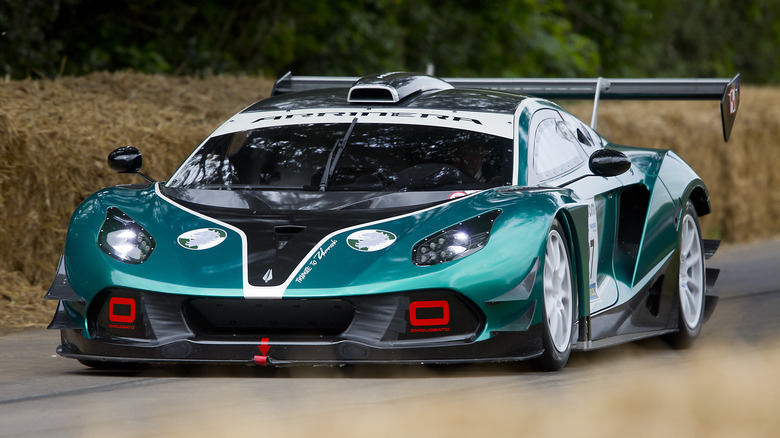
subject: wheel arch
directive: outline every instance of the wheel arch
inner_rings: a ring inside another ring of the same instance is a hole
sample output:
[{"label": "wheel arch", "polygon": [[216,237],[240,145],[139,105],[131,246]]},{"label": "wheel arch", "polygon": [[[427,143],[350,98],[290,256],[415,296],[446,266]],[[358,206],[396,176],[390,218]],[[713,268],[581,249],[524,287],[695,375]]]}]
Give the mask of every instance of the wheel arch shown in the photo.
[{"label": "wheel arch", "polygon": [[[588,270],[586,266],[589,256],[588,248],[587,215],[587,205],[579,204],[560,209],[554,217],[561,225],[564,231],[566,241],[570,253],[573,284],[576,296],[577,321],[589,315],[588,282]],[[579,324],[580,335],[577,340],[582,339],[583,325]]]},{"label": "wheel arch", "polygon": [[[711,206],[707,189],[703,184],[695,184],[690,190],[690,192],[687,197],[693,204],[697,214],[700,217],[711,213]],[[687,199],[685,198],[681,199],[681,203]]]},{"label": "wheel arch", "polygon": [[[574,347],[582,338],[582,319],[579,315],[580,292],[578,287],[580,283],[576,274],[578,270],[578,259],[572,239],[574,230],[572,218],[563,210],[558,210],[550,219],[550,230],[547,234],[545,256],[554,256],[560,261],[560,251],[548,252],[550,245],[550,239],[555,229],[555,235],[560,237],[563,242],[559,241],[557,236],[554,245],[565,245],[568,256],[568,268],[571,281],[571,290],[565,294],[571,297],[570,315],[562,314],[560,309],[565,309],[565,299],[560,297],[558,288],[552,286],[550,298],[548,303],[547,274],[547,260],[545,266],[540,274],[545,284],[542,288],[541,306],[542,312],[542,355],[534,359],[535,366],[540,370],[549,371],[555,371],[561,369],[567,362]],[[560,264],[551,265],[552,275],[551,280],[558,277]],[[561,338],[565,334],[561,332],[564,322],[568,325],[567,341]],[[548,304],[553,304],[553,312],[548,311]]]},{"label": "wheel arch", "polygon": [[[670,195],[678,203],[678,212],[684,208],[684,204],[689,199],[693,203],[697,213],[700,217],[710,213],[711,208],[708,190],[705,184],[692,168],[681,158],[672,151],[668,151],[659,170],[658,176],[666,188]],[[677,218],[681,219],[682,215]]]}]

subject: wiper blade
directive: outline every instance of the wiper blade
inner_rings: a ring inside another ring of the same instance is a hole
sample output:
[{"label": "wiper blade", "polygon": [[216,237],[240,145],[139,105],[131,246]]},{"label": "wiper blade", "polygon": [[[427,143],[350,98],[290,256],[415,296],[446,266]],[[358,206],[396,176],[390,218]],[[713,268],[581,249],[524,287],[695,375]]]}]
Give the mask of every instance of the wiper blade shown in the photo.
[{"label": "wiper blade", "polygon": [[328,179],[332,176],[335,171],[337,164],[351,134],[359,119],[356,116],[351,123],[345,135],[336,141],[329,155],[319,187],[319,191],[325,191],[328,183]]}]

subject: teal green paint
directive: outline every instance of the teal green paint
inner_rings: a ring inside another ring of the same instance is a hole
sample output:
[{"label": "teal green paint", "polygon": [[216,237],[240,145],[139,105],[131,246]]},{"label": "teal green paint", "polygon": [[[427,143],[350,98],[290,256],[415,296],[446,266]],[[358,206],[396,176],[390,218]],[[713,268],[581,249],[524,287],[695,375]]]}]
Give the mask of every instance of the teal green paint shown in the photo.
[{"label": "teal green paint", "polygon": [[[109,188],[96,193],[81,204],[72,217],[66,241],[66,267],[71,285],[78,294],[89,300],[105,287],[114,286],[181,294],[198,294],[218,296],[243,296],[242,273],[242,242],[238,233],[189,213],[159,198],[152,189],[140,190]],[[146,262],[138,265],[132,265],[120,262],[102,253],[97,247],[97,234],[105,217],[105,211],[110,207],[118,207],[145,228],[157,240],[157,247]],[[223,229],[228,233],[226,239],[220,244],[210,249],[199,251],[187,250],[177,243],[178,236],[187,231],[211,227]]]},{"label": "teal green paint", "polygon": [[694,188],[700,188],[707,194],[706,198],[709,199],[708,191],[699,176],[689,167],[685,161],[673,152],[669,151],[666,156],[664,164],[660,170],[659,176],[668,190],[672,198],[676,201],[683,200],[687,200]]},{"label": "teal green paint", "polygon": [[[543,257],[547,233],[553,217],[566,200],[559,192],[504,192],[492,190],[429,210],[390,221],[364,227],[392,232],[398,237],[392,245],[380,251],[368,252],[357,251],[347,246],[346,239],[354,230],[345,231],[327,239],[320,249],[330,248],[321,258],[317,252],[305,264],[312,267],[299,283],[299,273],[285,292],[284,298],[313,298],[385,293],[412,290],[439,288],[459,290],[485,313],[488,323],[483,336],[489,336],[489,331],[500,329],[507,322],[497,323],[520,313],[528,305],[528,301],[488,305],[484,303],[516,287],[528,274],[536,257]],[[484,249],[459,260],[432,266],[416,266],[411,261],[412,248],[417,242],[434,233],[492,209],[499,209],[503,211],[495,221],[489,242]],[[529,302],[542,296],[538,286],[532,293]],[[541,322],[541,313],[535,312],[533,323]]]},{"label": "teal green paint", "polygon": [[519,125],[517,142],[516,146],[518,151],[518,159],[516,163],[518,175],[518,180],[517,184],[520,186],[524,186],[528,184],[528,159],[527,159],[529,151],[529,128],[531,116],[531,111],[526,107],[521,113],[519,117],[518,124]]},{"label": "teal green paint", "polygon": [[662,262],[665,255],[677,248],[677,230],[675,224],[675,206],[665,187],[660,184],[657,188],[651,192],[650,202],[639,252],[637,256],[636,268],[630,284],[637,287],[643,286],[638,282],[643,278],[660,263]]},{"label": "teal green paint", "polygon": [[684,161],[671,151],[610,145],[610,147],[620,150],[628,155],[632,163],[631,175],[620,176],[621,180],[624,184],[642,184],[647,187],[651,195],[644,229],[636,262],[631,264],[631,268],[623,271],[616,269],[618,280],[636,290],[647,285],[640,283],[664,261],[667,255],[677,247],[678,241],[677,222],[680,218],[680,202],[688,197],[694,186],[704,186],[699,178]]},{"label": "teal green paint", "polygon": [[[667,152],[666,150],[653,149],[619,145],[610,142],[606,147],[610,149],[618,150],[626,154],[631,159],[631,168],[629,171],[629,175],[639,174],[640,177],[656,177],[663,162]],[[622,180],[626,179],[627,175],[622,175],[618,178]]]}]

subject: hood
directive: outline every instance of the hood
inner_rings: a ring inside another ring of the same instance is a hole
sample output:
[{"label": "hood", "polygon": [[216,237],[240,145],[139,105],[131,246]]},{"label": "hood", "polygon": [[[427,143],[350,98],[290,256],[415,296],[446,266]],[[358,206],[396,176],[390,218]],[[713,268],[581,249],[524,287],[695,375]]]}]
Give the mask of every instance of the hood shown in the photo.
[{"label": "hood", "polygon": [[201,215],[229,225],[242,233],[246,239],[248,282],[252,287],[281,286],[294,272],[303,259],[330,235],[338,231],[405,215],[449,201],[450,192],[421,192],[399,193],[375,192],[323,192],[248,190],[226,191],[222,190],[172,189],[161,188],[161,193],[176,203]]}]

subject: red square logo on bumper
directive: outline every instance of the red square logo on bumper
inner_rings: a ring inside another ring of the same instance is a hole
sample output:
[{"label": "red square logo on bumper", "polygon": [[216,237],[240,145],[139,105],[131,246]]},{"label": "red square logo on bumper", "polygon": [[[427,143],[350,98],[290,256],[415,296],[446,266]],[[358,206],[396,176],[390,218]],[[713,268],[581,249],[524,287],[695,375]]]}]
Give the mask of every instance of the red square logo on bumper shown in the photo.
[{"label": "red square logo on bumper", "polygon": [[[417,301],[411,302],[409,307],[410,319],[411,326],[436,326],[447,325],[449,322],[449,303],[445,300],[438,300],[434,301]],[[425,309],[425,311],[418,314],[419,309]],[[441,309],[440,313],[433,309]]]}]

